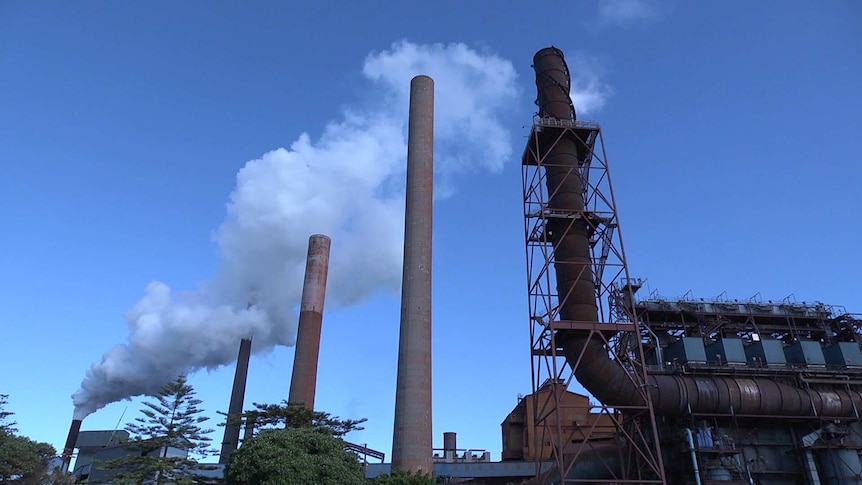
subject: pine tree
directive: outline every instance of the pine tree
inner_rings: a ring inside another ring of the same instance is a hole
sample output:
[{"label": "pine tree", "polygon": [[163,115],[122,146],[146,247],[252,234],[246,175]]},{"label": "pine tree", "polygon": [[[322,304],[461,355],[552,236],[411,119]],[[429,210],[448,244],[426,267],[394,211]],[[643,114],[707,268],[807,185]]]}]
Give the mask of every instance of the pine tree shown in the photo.
[{"label": "pine tree", "polygon": [[49,474],[49,461],[56,456],[56,451],[50,444],[34,441],[24,436],[17,435],[18,431],[15,427],[16,423],[11,418],[15,413],[5,410],[8,403],[8,395],[0,394],[0,483],[12,483],[24,485],[32,484],[45,485],[63,484],[70,483],[71,475],[58,472]]},{"label": "pine tree", "polygon": [[343,419],[322,411],[313,411],[300,404],[284,402],[279,404],[264,404],[254,403],[257,411],[250,411],[245,414],[253,413],[255,421],[255,429],[263,429],[276,427],[293,428],[310,428],[330,434],[336,437],[342,437],[352,431],[358,431],[364,428],[360,425],[368,420],[365,418],[357,420]]},{"label": "pine tree", "polygon": [[[144,402],[143,415],[125,427],[133,437],[126,446],[132,453],[126,456],[103,464],[102,469],[117,471],[112,483],[125,484],[140,484],[151,481],[156,485],[169,484],[184,485],[198,483],[197,474],[201,469],[194,456],[205,457],[213,453],[209,446],[211,429],[202,429],[201,424],[210,419],[199,415],[203,412],[198,406],[202,401],[194,397],[196,393],[185,376],[181,375],[177,379],[163,387],[153,401]],[[172,449],[187,452],[189,456],[178,456]]]},{"label": "pine tree", "polygon": [[8,395],[4,394],[0,394],[0,432],[11,435],[17,432],[15,426],[17,424],[9,419],[15,414],[5,409],[8,403]]}]

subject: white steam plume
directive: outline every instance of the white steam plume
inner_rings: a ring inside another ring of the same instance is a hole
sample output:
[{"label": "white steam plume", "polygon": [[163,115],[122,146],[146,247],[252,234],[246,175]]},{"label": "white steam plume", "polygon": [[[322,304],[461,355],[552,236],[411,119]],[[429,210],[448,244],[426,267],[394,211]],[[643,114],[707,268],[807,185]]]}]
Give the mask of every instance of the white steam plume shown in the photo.
[{"label": "white steam plume", "polygon": [[293,345],[308,238],[314,232],[333,237],[327,301],[340,306],[359,302],[377,290],[396,290],[400,286],[403,227],[407,103],[410,79],[417,74],[430,74],[436,81],[436,145],[439,178],[446,184],[452,174],[475,167],[498,171],[511,154],[510,137],[497,116],[516,102],[515,70],[509,61],[456,44],[417,45],[402,40],[386,51],[371,53],[365,61],[362,74],[375,85],[377,105],[360,111],[346,109],[341,120],[329,123],[317,141],[302,133],[289,148],[279,148],[245,164],[237,175],[237,184],[231,195],[226,218],[215,235],[222,263],[214,278],[197,291],[173,294],[166,284],[156,281],[148,285],[145,296],[124,316],[129,329],[128,341],[114,347],[89,368],[79,390],[72,395],[78,420],[109,403],[132,396],[154,392],[177,375],[233,362],[240,338],[253,336],[255,353],[270,351],[276,345]]},{"label": "white steam plume", "polygon": [[632,24],[636,22],[656,19],[660,15],[661,11],[660,4],[654,0],[599,0],[597,5],[599,18],[604,23],[621,25],[623,26]]},{"label": "white steam plume", "polygon": [[580,51],[573,51],[572,55],[565,57],[571,77],[571,84],[570,95],[578,116],[592,114],[602,109],[613,91],[609,85],[602,80],[604,70],[599,60]]}]

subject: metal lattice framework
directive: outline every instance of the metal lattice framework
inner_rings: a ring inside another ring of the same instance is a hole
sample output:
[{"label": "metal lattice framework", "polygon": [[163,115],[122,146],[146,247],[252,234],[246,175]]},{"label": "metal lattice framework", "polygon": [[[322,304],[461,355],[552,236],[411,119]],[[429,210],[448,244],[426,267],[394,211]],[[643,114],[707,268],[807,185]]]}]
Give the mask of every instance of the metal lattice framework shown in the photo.
[{"label": "metal lattice framework", "polygon": [[[601,129],[598,123],[537,117],[534,121],[529,140],[522,159],[522,173],[532,361],[533,418],[535,425],[535,440],[532,444],[537,465],[537,483],[665,483],[663,465],[649,393],[645,388],[646,372],[641,345],[641,334],[635,314],[633,293],[640,285],[629,277]],[[615,430],[612,436],[597,431],[598,418],[585,426],[572,426],[567,418],[573,411],[566,408],[563,398],[572,382],[581,357],[572,364],[566,362],[557,335],[561,331],[576,331],[602,341],[612,358],[625,367],[642,394],[645,405],[610,407],[601,403],[590,403],[590,413],[606,415]],[[560,219],[568,221],[568,230],[579,219],[587,223],[600,322],[581,322],[560,320],[559,310],[569,297],[557,293],[555,263],[555,247],[548,230],[550,221],[554,221],[559,233]],[[553,166],[546,155],[563,138],[577,141],[579,147],[586,147],[588,154],[577,170],[583,184],[585,207],[579,211],[550,209],[548,202],[556,188],[547,186],[546,168]],[[550,469],[542,464],[543,451],[549,447],[554,466]],[[578,478],[586,467],[591,467],[589,474],[608,478]]]}]

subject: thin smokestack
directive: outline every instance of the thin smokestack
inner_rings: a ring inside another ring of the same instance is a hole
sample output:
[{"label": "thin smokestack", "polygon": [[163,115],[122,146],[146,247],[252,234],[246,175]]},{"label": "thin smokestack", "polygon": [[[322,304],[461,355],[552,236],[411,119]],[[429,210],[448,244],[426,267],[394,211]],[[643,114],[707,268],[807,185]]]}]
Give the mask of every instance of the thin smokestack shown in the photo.
[{"label": "thin smokestack", "polygon": [[249,361],[251,352],[252,339],[242,339],[240,344],[233,385],[228,411],[227,419],[221,451],[219,457],[219,463],[223,464],[227,463],[231,453],[235,451],[238,447],[244,400],[248,374]]},{"label": "thin smokestack", "polygon": [[405,228],[401,315],[392,463],[392,470],[432,473],[431,326],[431,274],[432,250],[434,82],[429,76],[416,76],[411,82],[409,116]]},{"label": "thin smokestack", "polygon": [[75,448],[82,423],[82,420],[78,419],[73,419],[68,433],[66,442],[63,451],[62,458],[63,464],[62,468],[64,471],[68,471],[73,453]]},{"label": "thin smokestack", "polygon": [[314,404],[322,322],[331,242],[330,238],[324,235],[312,235],[309,240],[305,277],[302,295],[294,361],[288,402],[294,404],[301,404],[310,410],[314,410]]}]

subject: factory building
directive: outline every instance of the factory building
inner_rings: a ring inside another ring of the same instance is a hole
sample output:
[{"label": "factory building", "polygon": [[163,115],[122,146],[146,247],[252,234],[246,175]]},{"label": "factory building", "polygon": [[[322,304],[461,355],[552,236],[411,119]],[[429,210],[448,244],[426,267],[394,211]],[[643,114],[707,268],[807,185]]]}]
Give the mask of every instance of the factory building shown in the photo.
[{"label": "factory building", "polygon": [[[690,460],[674,460],[668,455],[666,468],[669,478],[698,475],[701,480],[746,483],[859,483],[862,479],[859,452],[862,447],[859,408],[862,403],[862,360],[857,331],[859,321],[842,308],[817,303],[712,300],[646,298],[635,303],[641,323],[651,334],[644,344],[650,376],[663,386],[654,393],[662,441],[690,454]],[[677,389],[662,383],[675,378]],[[671,395],[680,402],[668,402]],[[678,478],[668,482],[683,483]]]},{"label": "factory building", "polygon": [[97,467],[93,465],[97,459],[95,456],[107,448],[121,445],[129,440],[129,433],[124,430],[103,430],[101,431],[84,431],[77,434],[76,440],[73,444],[73,449],[78,449],[78,454],[75,463],[74,469],[70,470],[79,481],[88,478],[94,471]]},{"label": "factory building", "polygon": [[[562,385],[551,386],[547,381],[536,393],[519,398],[518,403],[502,423],[502,461],[519,461],[551,460],[553,451],[552,442],[561,438],[571,446],[581,446],[589,436],[595,445],[612,444],[615,428],[612,417],[606,414],[592,413],[588,396],[569,391]],[[536,412],[549,414],[547,419],[551,433],[546,437],[541,436],[543,428],[537,426],[535,420]],[[554,402],[559,405],[543,410],[538,408],[543,403]],[[556,392],[561,396],[549,396]]]},{"label": "factory building", "polygon": [[[114,477],[117,471],[104,469],[103,465],[113,460],[133,456],[142,456],[142,454],[184,458],[188,457],[188,450],[174,447],[161,447],[144,452],[140,447],[129,445],[130,434],[124,430],[95,430],[78,432],[73,448],[78,450],[72,473],[78,483],[86,483],[92,485],[106,485],[114,483]],[[196,472],[206,483],[218,483],[223,473],[223,466],[204,465]]]}]

